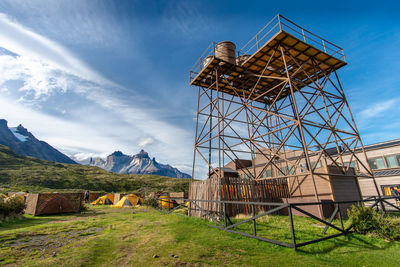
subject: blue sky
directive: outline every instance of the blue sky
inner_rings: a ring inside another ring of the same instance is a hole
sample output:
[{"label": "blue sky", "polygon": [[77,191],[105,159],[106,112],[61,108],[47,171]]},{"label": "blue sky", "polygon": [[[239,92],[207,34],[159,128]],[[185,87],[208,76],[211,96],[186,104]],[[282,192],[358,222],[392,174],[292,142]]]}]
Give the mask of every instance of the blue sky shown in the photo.
[{"label": "blue sky", "polygon": [[400,78],[397,61],[400,57],[400,20],[398,16],[400,5],[395,1],[286,1],[278,4],[274,1],[125,1],[40,0],[34,1],[12,0],[0,2],[0,57],[0,117],[7,119],[11,127],[21,123],[39,138],[46,141],[67,154],[82,158],[89,156],[104,156],[116,150],[120,150],[127,154],[136,154],[142,147],[162,162],[171,164],[190,174],[193,150],[195,105],[197,89],[188,86],[188,71],[211,41],[231,40],[241,47],[278,12],[307,29],[344,48],[348,65],[340,70],[339,74],[358,126],[365,144],[400,138]]}]

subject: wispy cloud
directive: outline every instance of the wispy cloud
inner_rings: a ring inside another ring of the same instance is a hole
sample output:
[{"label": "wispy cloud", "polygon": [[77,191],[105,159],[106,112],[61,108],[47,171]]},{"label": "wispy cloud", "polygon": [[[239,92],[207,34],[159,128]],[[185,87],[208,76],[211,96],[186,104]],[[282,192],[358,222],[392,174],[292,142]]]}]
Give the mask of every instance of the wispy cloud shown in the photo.
[{"label": "wispy cloud", "polygon": [[14,21],[8,16],[6,14],[0,13],[0,46],[21,56],[25,56],[29,58],[39,58],[65,71],[82,78],[100,83],[111,84],[116,85],[99,74],[79,59],[72,53],[61,45],[49,39],[30,30]]},{"label": "wispy cloud", "polygon": [[360,117],[363,119],[369,119],[382,116],[383,115],[387,112],[392,112],[392,109],[397,106],[400,102],[400,98],[396,98],[394,99],[386,100],[379,102],[376,103],[366,108],[360,112]]},{"label": "wispy cloud", "polygon": [[165,11],[162,18],[163,25],[165,25],[169,31],[190,36],[193,37],[197,36],[199,32],[207,32],[211,25],[216,25],[211,18],[207,18],[206,14],[200,12],[198,8],[193,3],[189,4],[188,2],[176,1],[169,1],[168,6]]},{"label": "wispy cloud", "polygon": [[177,164],[189,168],[192,155],[192,139],[191,132],[158,118],[156,109],[137,92],[123,87],[109,80],[91,68],[66,48],[56,42],[34,32],[18,23],[4,14],[0,14],[0,45],[13,53],[0,55],[0,89],[7,91],[7,95],[0,96],[0,103],[2,110],[0,116],[9,120],[11,124],[22,123],[41,139],[45,140],[69,155],[81,155],[101,156],[116,150],[121,150],[127,153],[136,153],[139,148],[144,147],[161,161],[172,165]]}]

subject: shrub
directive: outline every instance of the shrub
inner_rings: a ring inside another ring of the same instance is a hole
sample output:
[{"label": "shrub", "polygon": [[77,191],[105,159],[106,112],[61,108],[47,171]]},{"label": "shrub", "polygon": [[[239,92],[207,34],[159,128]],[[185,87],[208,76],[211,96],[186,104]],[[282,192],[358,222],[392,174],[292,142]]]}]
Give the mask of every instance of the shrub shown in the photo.
[{"label": "shrub", "polygon": [[382,212],[370,207],[366,207],[364,204],[358,205],[354,204],[348,212],[349,218],[354,227],[354,229],[357,233],[364,234],[370,233],[386,239],[393,240],[400,240],[400,225],[393,219],[387,216]]},{"label": "shrub", "polygon": [[396,241],[400,240],[400,227],[399,223],[394,220],[394,219],[389,217],[385,217],[382,221],[381,225],[380,226],[377,231],[379,236],[390,240],[394,240]]},{"label": "shrub", "polygon": [[359,205],[353,205],[350,211],[349,212],[349,217],[351,221],[354,226],[355,231],[359,233],[364,234],[375,230],[378,229],[381,222],[381,218],[383,214],[379,211],[369,207],[367,207],[363,204]]},{"label": "shrub", "polygon": [[1,216],[5,218],[11,215],[19,215],[24,213],[24,209],[26,208],[25,202],[24,204],[18,197],[15,197],[7,199],[7,201],[0,201],[0,216]]},{"label": "shrub", "polygon": [[89,205],[86,203],[82,203],[80,210],[80,212],[84,213],[90,211]]},{"label": "shrub", "polygon": [[157,207],[158,205],[158,203],[155,197],[156,196],[150,197],[151,196],[146,196],[143,201],[143,205],[154,207]]}]

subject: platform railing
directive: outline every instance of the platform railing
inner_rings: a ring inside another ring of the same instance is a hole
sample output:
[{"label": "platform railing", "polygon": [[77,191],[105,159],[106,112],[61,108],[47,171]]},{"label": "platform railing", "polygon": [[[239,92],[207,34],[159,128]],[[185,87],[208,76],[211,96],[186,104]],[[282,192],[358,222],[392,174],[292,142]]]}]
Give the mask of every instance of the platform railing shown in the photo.
[{"label": "platform railing", "polygon": [[203,67],[204,58],[205,59],[208,57],[213,57],[215,54],[215,42],[212,42],[203,53],[200,57],[194,64],[191,68],[190,72],[189,73],[189,80],[190,82],[199,74]]},{"label": "platform railing", "polygon": [[248,54],[252,55],[259,49],[271,38],[280,31],[284,31],[290,34],[304,42],[307,43],[324,52],[327,54],[346,62],[344,51],[342,48],[305,29],[290,20],[279,14],[271,20],[249,41],[240,49],[238,53],[239,55]]},{"label": "platform railing", "polygon": [[[282,31],[284,31],[292,35],[302,41],[329,55],[346,62],[344,51],[342,48],[305,29],[296,24],[290,20],[279,14],[271,20],[255,35],[237,52],[237,56],[244,55],[251,55],[255,53],[276,34]],[[194,64],[191,69],[189,75],[189,80],[190,82],[200,73],[204,66],[203,65],[204,59],[215,56],[215,42],[212,42]]]}]

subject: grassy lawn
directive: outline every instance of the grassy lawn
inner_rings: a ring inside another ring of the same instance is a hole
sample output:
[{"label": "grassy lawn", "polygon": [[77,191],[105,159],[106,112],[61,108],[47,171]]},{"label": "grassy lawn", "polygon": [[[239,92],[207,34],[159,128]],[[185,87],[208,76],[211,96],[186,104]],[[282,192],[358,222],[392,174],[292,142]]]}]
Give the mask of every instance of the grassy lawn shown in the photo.
[{"label": "grassy lawn", "polygon": [[[26,215],[26,219],[11,223],[0,225],[0,265],[49,266],[155,266],[205,266],[209,265],[230,266],[399,266],[400,242],[390,242],[372,237],[353,234],[346,237],[340,237],[301,248],[297,251],[260,241],[225,232],[208,226],[209,222],[204,220],[172,214],[167,215],[146,207],[117,209],[108,207],[96,207],[95,211],[84,214],[34,217]],[[283,241],[290,241],[287,216],[270,216],[262,219],[259,227],[260,235],[267,237],[278,237]],[[299,241],[321,236],[321,226],[306,218],[295,218]],[[240,226],[241,231],[251,232],[251,223]]]}]

